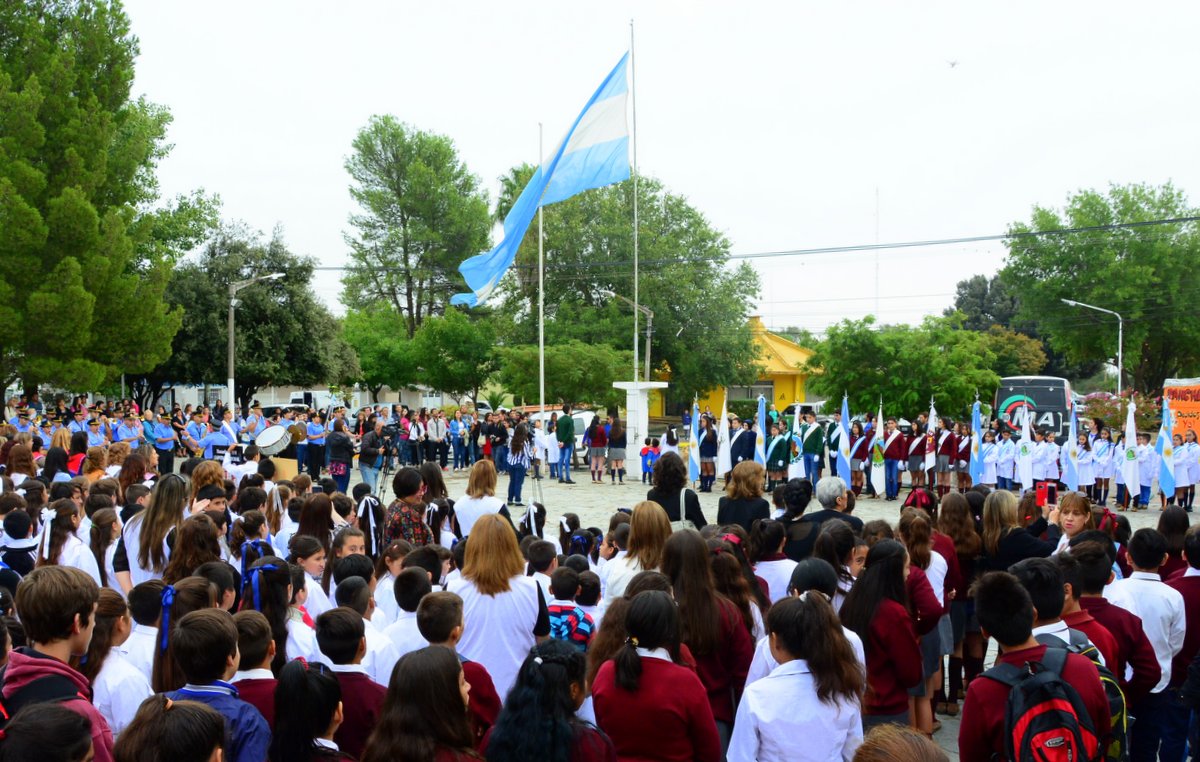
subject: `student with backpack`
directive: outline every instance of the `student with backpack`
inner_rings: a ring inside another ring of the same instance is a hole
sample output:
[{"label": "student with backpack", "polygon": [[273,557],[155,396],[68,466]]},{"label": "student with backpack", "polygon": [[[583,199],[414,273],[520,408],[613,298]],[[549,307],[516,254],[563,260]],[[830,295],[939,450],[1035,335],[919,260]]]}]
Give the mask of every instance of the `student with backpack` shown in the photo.
[{"label": "student with backpack", "polygon": [[70,659],[85,654],[92,635],[92,617],[99,598],[99,587],[88,574],[74,567],[53,565],[36,568],[24,577],[17,590],[16,606],[30,646],[12,651],[2,680],[3,716],[13,717],[23,706],[46,702],[56,703],[90,720],[92,743],[96,762],[110,762],[113,758],[113,736],[105,719],[91,702],[91,689],[86,677],[68,665]]},{"label": "student with backpack", "polygon": [[959,756],[965,760],[984,760],[996,757],[1011,760],[1058,759],[1097,760],[1103,740],[1110,731],[1109,704],[1094,664],[1084,656],[1039,644],[1032,634],[1035,615],[1032,599],[1014,575],[1004,572],[989,572],[980,579],[973,590],[977,613],[984,636],[996,638],[1001,652],[994,667],[969,684],[962,711],[959,738]]},{"label": "student with backpack", "polygon": [[1101,654],[1103,664],[1112,670],[1117,664],[1118,647],[1113,634],[1083,609],[1080,604],[1080,567],[1078,561],[1069,553],[1059,553],[1052,557],[1062,577],[1064,593],[1064,599],[1061,617],[1066,626],[1084,633]]},{"label": "student with backpack", "polygon": [[1171,704],[1165,711],[1171,714],[1176,722],[1188,723],[1190,709],[1182,700],[1181,689],[1188,676],[1188,669],[1200,651],[1200,565],[1200,527],[1193,527],[1185,533],[1182,555],[1188,566],[1181,575],[1167,580],[1166,584],[1180,593],[1183,597],[1186,621],[1191,625],[1187,629],[1182,647],[1173,660],[1171,668],[1171,676],[1168,690],[1171,695]]}]

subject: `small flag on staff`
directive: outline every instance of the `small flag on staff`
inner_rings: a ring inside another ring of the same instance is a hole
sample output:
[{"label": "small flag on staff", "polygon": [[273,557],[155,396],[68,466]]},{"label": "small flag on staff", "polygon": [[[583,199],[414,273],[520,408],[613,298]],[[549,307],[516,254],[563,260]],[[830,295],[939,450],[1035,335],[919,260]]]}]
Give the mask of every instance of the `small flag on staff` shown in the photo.
[{"label": "small flag on staff", "polygon": [[731,446],[728,420],[727,401],[727,393],[722,405],[721,419],[716,423],[718,440],[717,475],[723,475],[729,473],[732,468]]},{"label": "small flag on staff", "polygon": [[850,435],[849,431],[850,421],[848,402],[848,395],[844,395],[841,412],[842,420],[838,425],[840,430],[837,455],[838,475],[851,475],[850,452]]},{"label": "small flag on staff", "polygon": [[936,442],[937,430],[939,419],[932,399],[927,425],[926,434],[926,441],[924,465],[924,470],[929,471],[935,468],[936,464],[937,447]]},{"label": "small flag on staff", "polygon": [[693,404],[690,428],[689,443],[689,480],[696,483],[700,477],[700,466],[699,415],[698,402],[694,400]]},{"label": "small flag on staff", "polygon": [[969,466],[969,474],[973,484],[980,483],[983,472],[983,465],[981,453],[981,406],[979,400],[975,400],[972,407],[971,434],[971,444]]},{"label": "small flag on staff", "polygon": [[1158,479],[1161,492],[1169,499],[1173,498],[1176,487],[1174,471],[1175,460],[1171,429],[1173,424],[1173,413],[1170,408],[1169,399],[1164,393],[1162,397],[1162,414],[1160,427],[1154,449],[1159,456],[1159,468]]},{"label": "small flag on staff", "polygon": [[1033,455],[1034,443],[1031,426],[1032,412],[1027,401],[1024,407],[1021,434],[1021,439],[1017,446],[1017,454],[1016,459],[1018,476],[1023,487],[1022,491],[1033,488]]},{"label": "small flag on staff", "polygon": [[767,433],[766,420],[766,405],[764,395],[758,396],[758,406],[754,430],[756,434],[754,461],[765,466],[766,462],[766,437]]},{"label": "small flag on staff", "polygon": [[1069,440],[1064,449],[1066,454],[1063,463],[1063,481],[1069,490],[1077,491],[1079,487],[1079,472],[1078,468],[1079,456],[1076,407],[1072,402],[1069,423]]},{"label": "small flag on staff", "polygon": [[1124,459],[1121,464],[1122,475],[1128,491],[1136,497],[1140,481],[1137,447],[1137,434],[1135,418],[1135,404],[1131,398],[1128,404],[1124,440]]}]

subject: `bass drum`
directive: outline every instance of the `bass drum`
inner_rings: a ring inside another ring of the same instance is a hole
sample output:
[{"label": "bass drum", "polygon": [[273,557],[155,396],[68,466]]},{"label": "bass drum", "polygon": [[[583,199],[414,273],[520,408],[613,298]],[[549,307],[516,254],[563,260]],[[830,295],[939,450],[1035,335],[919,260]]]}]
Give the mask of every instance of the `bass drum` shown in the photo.
[{"label": "bass drum", "polygon": [[279,425],[272,425],[255,437],[254,441],[263,456],[268,457],[275,455],[287,448],[291,442],[291,434],[285,426]]}]

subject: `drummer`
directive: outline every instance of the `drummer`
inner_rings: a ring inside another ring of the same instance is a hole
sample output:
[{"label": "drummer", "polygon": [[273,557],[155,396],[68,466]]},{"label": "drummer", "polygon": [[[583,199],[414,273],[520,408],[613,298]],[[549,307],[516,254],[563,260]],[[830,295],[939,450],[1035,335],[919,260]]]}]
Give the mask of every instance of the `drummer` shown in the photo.
[{"label": "drummer", "polygon": [[247,442],[253,442],[257,436],[266,428],[266,421],[263,415],[261,404],[256,400],[251,404],[251,413],[245,420],[244,426],[242,430],[243,440]]},{"label": "drummer", "polygon": [[228,448],[237,446],[235,442],[222,430],[222,426],[211,416],[207,423],[207,433],[196,444],[196,449],[203,449],[203,458],[212,460],[214,456],[214,447],[221,447]]},{"label": "drummer", "polygon": [[178,436],[168,417],[163,413],[159,413],[153,426],[154,445],[158,455],[158,470],[160,474],[172,473],[174,469],[174,459],[175,445],[178,440]]}]

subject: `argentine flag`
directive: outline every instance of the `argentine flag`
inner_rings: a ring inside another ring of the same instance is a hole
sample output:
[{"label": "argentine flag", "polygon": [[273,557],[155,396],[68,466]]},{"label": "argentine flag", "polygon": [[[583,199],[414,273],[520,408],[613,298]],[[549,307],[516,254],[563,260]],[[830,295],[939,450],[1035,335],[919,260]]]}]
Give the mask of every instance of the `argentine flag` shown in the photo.
[{"label": "argentine flag", "polygon": [[564,200],[580,192],[624,181],[630,177],[629,132],[626,117],[626,103],[629,92],[627,75],[628,53],[626,53],[595,92],[555,150],[536,171],[507,215],[503,224],[503,239],[494,249],[468,258],[460,265],[459,270],[471,291],[454,295],[450,304],[476,306],[486,300],[514,261],[517,251],[538,208]]},{"label": "argentine flag", "polygon": [[1072,491],[1077,491],[1079,487],[1079,475],[1078,466],[1079,458],[1078,429],[1076,407],[1072,402],[1070,415],[1068,441],[1064,447],[1066,457],[1063,462],[1062,482]]},{"label": "argentine flag", "polygon": [[1159,471],[1158,478],[1160,490],[1169,499],[1173,497],[1176,487],[1174,472],[1174,453],[1172,437],[1173,414],[1170,408],[1168,396],[1162,395],[1162,418],[1156,442],[1155,449],[1159,456]]},{"label": "argentine flag", "polygon": [[1018,477],[1022,486],[1022,492],[1033,488],[1033,460],[1034,439],[1031,426],[1033,414],[1026,401],[1022,418],[1021,438],[1017,446],[1016,464]]},{"label": "argentine flag", "polygon": [[761,394],[758,398],[758,408],[754,428],[756,435],[756,439],[754,457],[754,461],[765,466],[766,462],[766,452],[765,448],[768,431],[766,427],[766,410],[765,397]]},{"label": "argentine flag", "polygon": [[980,482],[983,472],[983,465],[981,451],[982,424],[981,415],[981,404],[977,399],[972,406],[970,455],[968,467],[970,476],[973,484]]}]

